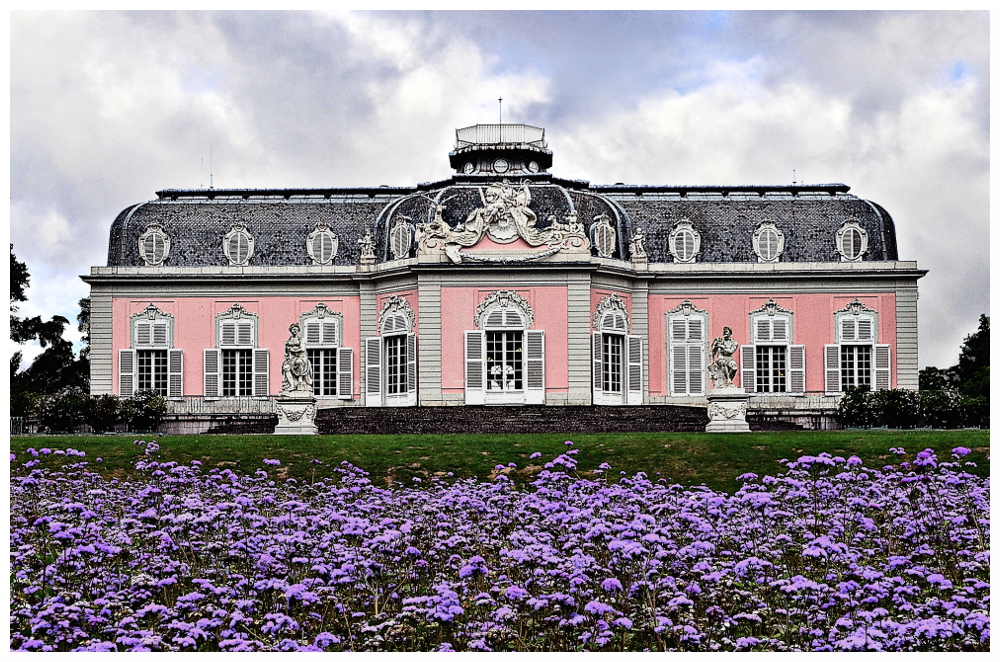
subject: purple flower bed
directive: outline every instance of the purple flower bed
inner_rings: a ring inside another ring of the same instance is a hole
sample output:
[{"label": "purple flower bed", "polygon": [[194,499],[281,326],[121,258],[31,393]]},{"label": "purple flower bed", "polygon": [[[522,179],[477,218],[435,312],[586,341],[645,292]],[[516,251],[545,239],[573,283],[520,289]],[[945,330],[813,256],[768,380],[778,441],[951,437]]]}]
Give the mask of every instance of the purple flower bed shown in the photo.
[{"label": "purple flower bed", "polygon": [[989,650],[989,481],[964,473],[961,447],[947,463],[926,450],[907,463],[880,468],[825,454],[791,461],[780,477],[744,475],[742,488],[733,495],[612,472],[589,478],[575,476],[574,449],[554,459],[530,486],[514,486],[501,471],[493,482],[432,479],[405,489],[379,489],[362,469],[343,464],[337,478],[311,483],[272,479],[263,468],[251,475],[157,461],[157,446],[148,444],[147,457],[128,480],[109,480],[87,471],[82,455],[56,471],[36,467],[36,458],[11,458],[11,649],[96,651],[489,650]]}]

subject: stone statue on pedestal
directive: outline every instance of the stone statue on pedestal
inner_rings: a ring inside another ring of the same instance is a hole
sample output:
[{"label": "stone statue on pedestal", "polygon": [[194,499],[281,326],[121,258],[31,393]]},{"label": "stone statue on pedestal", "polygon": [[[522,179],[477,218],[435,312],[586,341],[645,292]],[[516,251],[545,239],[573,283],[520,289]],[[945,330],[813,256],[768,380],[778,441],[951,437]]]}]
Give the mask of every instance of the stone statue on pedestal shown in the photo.
[{"label": "stone statue on pedestal", "polygon": [[315,423],[316,407],[316,399],[313,393],[312,378],[312,366],[308,359],[307,352],[299,323],[293,323],[289,328],[290,336],[286,343],[284,360],[282,366],[282,389],[275,400],[275,406],[278,417],[278,423],[274,434],[318,434]]},{"label": "stone statue on pedestal", "polygon": [[724,327],[723,336],[713,339],[711,346],[712,363],[707,367],[714,387],[707,396],[708,402],[708,414],[710,421],[706,427],[706,432],[724,432],[737,433],[751,431],[746,419],[749,397],[744,388],[736,387],[732,382],[738,371],[738,366],[734,357],[740,344],[732,338],[732,331],[730,327]]}]

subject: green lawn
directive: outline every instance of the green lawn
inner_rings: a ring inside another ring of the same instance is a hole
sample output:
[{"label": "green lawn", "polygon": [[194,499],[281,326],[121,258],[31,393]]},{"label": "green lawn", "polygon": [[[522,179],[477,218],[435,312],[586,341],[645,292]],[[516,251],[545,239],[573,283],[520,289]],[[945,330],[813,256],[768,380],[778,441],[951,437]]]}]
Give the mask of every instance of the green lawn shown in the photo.
[{"label": "green lawn", "polygon": [[[267,467],[272,475],[309,479],[329,474],[323,466],[310,462],[315,459],[331,465],[345,460],[369,471],[377,484],[409,484],[413,478],[452,473],[459,477],[489,477],[497,464],[516,463],[517,469],[510,475],[517,481],[527,480],[572,440],[578,450],[578,472],[587,473],[607,461],[615,471],[657,473],[670,481],[686,485],[704,484],[714,489],[731,492],[738,488],[737,476],[744,473],[773,474],[782,470],[779,459],[829,452],[834,455],[861,457],[868,464],[879,466],[904,459],[889,452],[890,447],[904,447],[910,456],[926,448],[935,449],[943,460],[955,446],[964,446],[974,451],[966,458],[980,465],[972,472],[986,477],[989,472],[989,430],[936,431],[871,431],[762,432],[737,435],[693,433],[643,433],[500,435],[435,435],[227,436],[207,435],[163,436],[30,436],[10,438],[11,451],[22,461],[28,448],[73,449],[86,451],[89,468],[111,476],[125,477],[143,450],[132,443],[134,438],[157,439],[162,460],[184,463],[199,459],[205,467],[229,467],[242,472],[254,472],[264,458],[281,460],[281,468]],[[45,466],[75,458],[51,454],[40,456]],[[541,459],[529,459],[535,451],[543,453]]]}]

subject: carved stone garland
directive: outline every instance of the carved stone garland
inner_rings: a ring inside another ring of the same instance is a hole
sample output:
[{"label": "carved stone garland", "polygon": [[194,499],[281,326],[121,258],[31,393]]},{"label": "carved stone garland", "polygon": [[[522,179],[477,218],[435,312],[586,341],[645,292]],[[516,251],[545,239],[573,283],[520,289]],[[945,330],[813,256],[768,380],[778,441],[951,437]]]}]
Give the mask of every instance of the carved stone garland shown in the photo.
[{"label": "carved stone garland", "polygon": [[499,290],[489,294],[477,308],[474,318],[475,328],[483,328],[486,312],[496,306],[503,308],[516,308],[522,315],[527,327],[532,327],[534,319],[533,312],[529,302],[522,296],[513,291],[507,290]]},{"label": "carved stone garland", "polygon": [[624,317],[628,325],[628,313],[625,305],[618,293],[613,293],[609,296],[603,297],[599,302],[593,315],[593,319],[592,323],[594,331],[601,331],[600,324],[602,319],[608,311],[613,311],[620,312]]},{"label": "carved stone garland", "polygon": [[835,314],[848,313],[856,316],[862,313],[871,313],[876,314],[878,312],[868,307],[856,297],[854,300],[849,303],[842,309],[835,311]]},{"label": "carved stone garland", "polygon": [[685,300],[674,309],[666,312],[669,314],[679,313],[686,317],[691,315],[692,312],[705,314],[707,311],[700,309],[689,300]]},{"label": "carved stone garland", "polygon": [[382,328],[388,316],[402,314],[407,319],[407,328],[412,330],[415,325],[416,319],[414,311],[406,299],[395,295],[390,295],[384,304],[378,316],[378,329]]},{"label": "carved stone garland", "polygon": [[759,308],[750,312],[751,316],[758,313],[764,313],[769,316],[773,316],[777,313],[789,314],[789,315],[793,314],[792,311],[785,309],[781,306],[772,298],[771,298]]}]

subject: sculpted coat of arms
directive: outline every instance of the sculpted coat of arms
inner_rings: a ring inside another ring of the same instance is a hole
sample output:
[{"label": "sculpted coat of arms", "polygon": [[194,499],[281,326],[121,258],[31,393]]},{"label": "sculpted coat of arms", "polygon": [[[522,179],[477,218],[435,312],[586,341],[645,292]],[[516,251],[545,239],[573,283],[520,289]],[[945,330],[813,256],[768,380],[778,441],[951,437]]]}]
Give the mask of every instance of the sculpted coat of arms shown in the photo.
[{"label": "sculpted coat of arms", "polygon": [[461,263],[464,257],[473,257],[460,250],[476,245],[485,236],[500,244],[507,244],[521,238],[531,247],[547,246],[548,250],[530,253],[523,259],[539,259],[558,252],[589,253],[590,244],[586,236],[585,229],[573,213],[560,222],[553,216],[549,217],[549,226],[543,229],[536,228],[537,216],[530,208],[531,195],[527,182],[514,186],[505,181],[478,188],[482,206],[473,210],[464,221],[452,228],[443,218],[446,203],[451,197],[439,202],[434,201],[434,220],[416,225],[416,241],[419,253],[428,254],[443,252],[455,263]]}]

